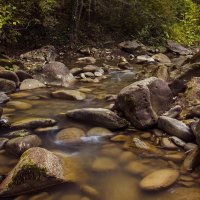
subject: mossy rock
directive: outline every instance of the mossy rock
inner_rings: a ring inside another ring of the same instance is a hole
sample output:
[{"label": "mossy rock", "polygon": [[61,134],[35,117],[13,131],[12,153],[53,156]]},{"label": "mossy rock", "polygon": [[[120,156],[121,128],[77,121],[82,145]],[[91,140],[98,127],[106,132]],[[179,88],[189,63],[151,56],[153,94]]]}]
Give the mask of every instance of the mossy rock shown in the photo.
[{"label": "mossy rock", "polygon": [[64,175],[62,163],[58,157],[52,153],[47,150],[42,148],[36,147],[37,148],[32,148],[26,151],[21,157],[19,162],[9,174],[0,186],[0,197],[11,196],[15,196],[24,193],[31,192],[43,189],[54,185],[59,184],[64,182]]}]

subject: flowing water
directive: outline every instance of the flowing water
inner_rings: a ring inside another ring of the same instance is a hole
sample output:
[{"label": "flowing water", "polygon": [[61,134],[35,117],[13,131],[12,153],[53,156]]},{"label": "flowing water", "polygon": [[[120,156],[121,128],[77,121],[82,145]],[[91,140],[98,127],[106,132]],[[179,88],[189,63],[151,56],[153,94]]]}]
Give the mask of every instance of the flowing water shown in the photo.
[{"label": "flowing water", "polygon": [[[93,200],[97,199],[102,200],[185,200],[200,200],[200,187],[198,183],[200,181],[198,173],[194,173],[188,176],[194,176],[196,181],[193,185],[187,187],[180,184],[176,184],[170,188],[162,192],[148,193],[142,191],[138,185],[140,180],[147,172],[165,168],[172,167],[179,169],[180,165],[161,158],[149,157],[142,156],[138,152],[128,152],[123,149],[123,144],[110,142],[108,139],[99,138],[95,137],[83,140],[80,144],[67,144],[56,141],[55,136],[58,130],[53,130],[46,133],[39,134],[43,141],[43,147],[65,157],[72,155],[80,160],[80,166],[86,174],[84,175],[80,174],[80,180],[79,184],[65,184],[56,186],[52,188],[28,195],[24,195],[8,199],[23,200],[86,200],[90,199]],[[18,92],[18,96],[15,95],[11,97],[11,100],[23,101],[32,105],[31,109],[23,110],[17,109],[6,115],[12,122],[29,117],[48,117],[56,119],[58,123],[59,130],[68,127],[77,127],[87,131],[92,127],[90,125],[77,123],[67,120],[62,113],[64,113],[71,109],[89,107],[107,107],[110,103],[104,99],[106,94],[117,94],[123,87],[128,85],[134,81],[134,72],[128,71],[123,72],[112,72],[108,78],[98,83],[76,83],[71,89],[87,88],[92,90],[88,93],[85,101],[70,101],[51,98],[50,92],[59,88],[48,88],[38,89],[31,91],[27,91],[25,96],[22,92]],[[0,158],[0,174],[6,174],[14,167],[18,160],[14,157],[8,155],[3,151],[1,151]],[[107,162],[102,164],[106,169],[100,172],[96,171],[92,168],[93,164],[98,159],[104,160],[109,159],[109,163],[114,166],[109,168]],[[79,185],[91,185],[98,193],[98,198],[93,194],[81,191]],[[134,173],[127,170],[127,167],[130,162],[136,162],[136,167]],[[139,135],[140,133],[134,132],[134,130],[129,130],[127,134],[132,134]]]}]

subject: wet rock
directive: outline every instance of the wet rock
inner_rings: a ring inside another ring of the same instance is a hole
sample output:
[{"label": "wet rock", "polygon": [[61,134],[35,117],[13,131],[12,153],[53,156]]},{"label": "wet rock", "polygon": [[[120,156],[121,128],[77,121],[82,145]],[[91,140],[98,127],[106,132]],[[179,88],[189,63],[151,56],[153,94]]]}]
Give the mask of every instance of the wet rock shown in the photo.
[{"label": "wet rock", "polygon": [[81,191],[86,195],[92,198],[96,198],[94,199],[99,198],[99,192],[94,188],[88,185],[82,185],[81,187]]},{"label": "wet rock", "polygon": [[170,140],[175,144],[178,146],[183,148],[184,147],[186,143],[182,140],[179,138],[175,136],[171,136],[173,137],[170,137]]},{"label": "wet rock", "polygon": [[148,55],[140,55],[142,56],[137,56],[136,61],[137,59],[137,63],[152,63],[156,61],[150,56]]},{"label": "wet rock", "polygon": [[155,61],[166,64],[170,64],[171,62],[171,61],[168,56],[165,55],[161,53],[157,53],[159,54],[156,54],[153,56],[152,57]]},{"label": "wet rock", "polygon": [[69,85],[75,81],[75,80],[74,76],[70,73],[69,69],[62,63],[60,62],[49,62],[43,66],[41,70],[35,72],[34,78],[40,81],[45,84],[49,85],[60,86],[68,87]]},{"label": "wet rock", "polygon": [[197,144],[191,143],[186,143],[184,146],[184,150],[187,151],[193,150],[197,148],[199,146]]},{"label": "wet rock", "polygon": [[200,152],[198,147],[197,147],[192,150],[190,150],[185,159],[183,163],[181,168],[183,172],[188,172],[192,171],[195,167],[199,165],[200,161]]},{"label": "wet rock", "polygon": [[197,144],[200,145],[200,120],[199,120],[196,126],[197,127],[195,127],[193,132],[194,132]]},{"label": "wet rock", "polygon": [[34,130],[37,134],[41,134],[50,133],[58,132],[59,128],[58,126],[54,126],[52,127],[38,128]]},{"label": "wet rock", "polygon": [[183,140],[184,141],[189,142],[194,140],[194,135],[189,127],[182,122],[180,121],[169,117],[161,116],[158,121],[158,127],[162,130],[169,134],[170,135],[175,136]]},{"label": "wet rock", "polygon": [[125,142],[130,138],[128,136],[124,135],[117,135],[113,137],[110,139],[110,140],[114,142]]},{"label": "wet rock", "polygon": [[142,179],[142,180],[139,185],[140,185],[141,189],[148,191],[157,191],[165,189],[169,187],[174,184],[177,180],[179,176],[179,172],[177,170],[169,169],[163,169],[154,172],[148,175]]},{"label": "wet rock", "polygon": [[117,114],[107,109],[97,108],[82,108],[84,109],[79,109],[68,111],[66,114],[66,116],[74,120],[80,121],[81,122],[85,122],[85,123],[103,127],[110,129],[120,129],[124,128],[128,126],[128,122],[124,119],[120,118]]},{"label": "wet rock", "polygon": [[83,70],[84,69],[80,68],[75,67],[77,68],[72,68],[70,71],[70,73],[74,75],[75,76],[76,76],[83,72]]},{"label": "wet rock", "polygon": [[122,42],[118,45],[120,49],[124,51],[132,54],[136,54],[140,52],[144,51],[144,49],[145,49],[143,44],[136,42],[138,41],[132,40],[134,41],[126,41]]},{"label": "wet rock", "polygon": [[139,161],[134,161],[130,162],[126,167],[125,165],[125,171],[126,171],[131,174],[139,176],[144,176],[146,174],[150,173],[151,171],[150,167],[146,164]]},{"label": "wet rock", "polygon": [[[0,150],[4,149],[5,145],[8,141],[8,139],[6,138],[0,138]],[[1,182],[1,181],[0,180],[0,182]]]},{"label": "wet rock", "polygon": [[26,72],[22,70],[18,70],[14,73],[16,73],[20,81],[21,82],[25,80],[26,79],[32,79],[33,77],[29,74]]},{"label": "wet rock", "polygon": [[10,93],[15,91],[16,90],[16,86],[15,82],[8,80],[0,78],[0,92]]},{"label": "wet rock", "polygon": [[172,150],[177,149],[179,148],[168,138],[162,138],[161,141],[161,146],[164,148]]},{"label": "wet rock", "polygon": [[191,53],[189,50],[177,43],[173,41],[169,40],[168,39],[167,46],[168,50],[169,50],[174,53],[176,54],[183,55],[187,55]]},{"label": "wet rock", "polygon": [[98,158],[93,162],[92,166],[92,170],[96,171],[97,172],[102,172],[115,170],[117,168],[117,164],[114,159],[104,157],[100,157]]},{"label": "wet rock", "polygon": [[110,130],[100,127],[95,127],[93,128],[89,130],[87,130],[89,131],[85,134],[90,137],[90,136],[94,136],[107,137],[113,136],[113,134]]},{"label": "wet rock", "polygon": [[41,145],[42,143],[41,139],[38,136],[34,135],[30,135],[23,137],[19,137],[11,139],[6,143],[5,148],[5,149],[7,152],[12,154],[18,156],[22,154],[27,150],[33,147],[37,147]]},{"label": "wet rock", "polygon": [[25,92],[16,92],[18,93],[14,93],[10,94],[10,97],[13,98],[17,99],[24,98],[31,96],[31,93]]},{"label": "wet rock", "polygon": [[84,131],[81,129],[73,127],[69,128],[67,128],[60,131],[58,133],[56,136],[56,140],[62,142],[62,143],[79,142],[81,141],[81,137],[85,137],[86,136]]},{"label": "wet rock", "polygon": [[175,152],[171,151],[173,152],[168,152],[165,154],[164,154],[163,158],[167,160],[172,161],[176,163],[182,163],[185,158],[185,154],[183,152],[179,152],[173,151]]},{"label": "wet rock", "polygon": [[77,58],[79,59],[75,62],[78,64],[95,64],[96,63],[96,59],[93,57],[83,57],[81,58]]},{"label": "wet rock", "polygon": [[183,67],[183,70],[178,72],[176,77],[175,78],[169,85],[174,95],[179,94],[177,93],[183,92],[186,88],[187,83],[194,77],[199,77],[200,75],[200,65],[199,63],[195,63],[195,64],[188,65]]},{"label": "wet rock", "polygon": [[0,104],[2,104],[7,102],[11,99],[3,92],[0,92]]},{"label": "wet rock", "polygon": [[73,90],[59,90],[52,92],[51,95],[56,98],[64,99],[69,100],[84,100],[86,97],[87,96],[83,93],[79,91]]},{"label": "wet rock", "polygon": [[151,138],[152,134],[148,132],[143,132],[145,133],[140,134],[140,138],[143,139],[145,139],[146,140]]},{"label": "wet rock", "polygon": [[119,159],[119,161],[122,163],[126,163],[134,160],[138,157],[133,153],[128,151],[124,151],[120,154]]},{"label": "wet rock", "polygon": [[172,102],[172,95],[171,91],[168,86],[167,83],[160,79],[152,77],[142,81],[136,82],[122,89],[117,98],[116,102],[116,106],[136,128],[143,129],[151,126],[157,123],[158,116],[162,114],[167,110],[168,110]]},{"label": "wet rock", "polygon": [[11,101],[7,103],[6,106],[10,108],[13,108],[21,110],[26,110],[31,108],[33,106],[30,104],[25,102],[19,101]]},{"label": "wet rock", "polygon": [[8,80],[15,82],[17,88],[19,85],[20,81],[17,75],[15,75],[17,74],[13,72],[8,70],[3,70],[5,71],[0,71],[0,78]]},{"label": "wet rock", "polygon": [[32,133],[30,131],[23,129],[22,130],[12,131],[6,134],[6,137],[10,138],[23,137],[30,135]]},{"label": "wet rock", "polygon": [[[26,193],[43,189],[54,185],[59,184],[64,182],[64,178],[63,167],[61,162],[59,158],[52,153],[42,148],[36,147],[37,148],[32,148],[26,151],[21,157],[19,162],[9,174],[0,186],[0,196],[13,196],[18,195],[22,193]],[[69,169],[72,170],[74,169]]]},{"label": "wet rock", "polygon": [[20,86],[20,90],[30,90],[38,88],[45,87],[45,85],[39,81],[34,79],[27,79],[23,81]]},{"label": "wet rock", "polygon": [[81,76],[83,78],[95,78],[95,77],[94,73],[90,72],[84,72],[86,73],[82,73]]},{"label": "wet rock", "polygon": [[46,127],[53,126],[57,123],[56,122],[54,119],[46,118],[28,118],[26,119],[20,120],[15,122],[11,125],[13,129],[35,129],[41,127]]},{"label": "wet rock", "polygon": [[130,144],[130,149],[133,148],[135,148],[139,150],[147,153],[152,155],[153,154],[158,156],[162,156],[163,154],[163,152],[155,146],[149,143],[150,142],[142,141],[141,139],[134,137],[131,146]]},{"label": "wet rock", "polygon": [[182,111],[182,107],[180,105],[176,105],[176,106],[172,108],[168,111],[163,114],[163,116],[170,117],[171,118],[175,118],[179,116],[179,115]]},{"label": "wet rock", "polygon": [[93,65],[88,65],[84,67],[83,68],[83,72],[94,72],[99,70],[101,69],[97,66]]}]

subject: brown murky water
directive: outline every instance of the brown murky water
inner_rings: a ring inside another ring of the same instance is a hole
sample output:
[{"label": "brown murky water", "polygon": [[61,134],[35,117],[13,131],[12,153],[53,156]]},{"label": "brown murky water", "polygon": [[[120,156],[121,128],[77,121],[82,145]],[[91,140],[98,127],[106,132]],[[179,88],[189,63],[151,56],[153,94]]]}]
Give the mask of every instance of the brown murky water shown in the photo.
[{"label": "brown murky water", "polygon": [[[43,139],[43,147],[62,155],[63,156],[73,155],[80,159],[80,167],[85,171],[87,175],[81,178],[79,185],[65,184],[61,185],[32,194],[28,195],[24,195],[14,198],[8,199],[23,200],[92,200],[98,199],[101,200],[186,200],[200,200],[200,176],[196,173],[193,186],[184,186],[178,183],[164,191],[156,193],[147,193],[142,191],[138,185],[142,177],[147,173],[154,170],[172,167],[179,169],[179,164],[170,162],[161,158],[151,158],[142,156],[136,152],[131,153],[124,150],[122,144],[110,142],[108,139],[91,138],[78,144],[64,144],[56,142],[55,137],[57,131],[52,131],[47,133],[38,135]],[[20,98],[12,97],[11,100],[23,101],[32,105],[32,108],[25,110],[16,110],[7,115],[11,121],[22,119],[29,117],[48,117],[55,118],[58,122],[59,129],[70,127],[79,127],[86,131],[92,126],[75,123],[67,120],[60,114],[72,109],[87,107],[105,107],[111,104],[104,99],[105,94],[116,94],[125,86],[134,81],[134,73],[127,71],[125,72],[115,72],[111,73],[110,77],[98,83],[78,83],[70,88],[74,89],[87,88],[92,89],[87,95],[86,100],[80,102],[55,99],[51,98],[50,91],[56,90],[57,88],[38,89],[33,91],[27,91],[28,95]],[[2,151],[0,154],[0,174],[7,174],[13,168],[18,159],[6,154]],[[92,186],[98,194],[98,198],[93,194],[80,190],[80,184],[84,184]],[[97,159],[101,159],[102,162],[106,160],[102,165],[105,170],[101,171],[96,171],[92,168],[93,164]],[[136,167],[133,173],[126,169],[130,162],[135,162]],[[108,165],[107,160],[109,160],[109,168]],[[132,133],[137,135],[140,133]]]}]

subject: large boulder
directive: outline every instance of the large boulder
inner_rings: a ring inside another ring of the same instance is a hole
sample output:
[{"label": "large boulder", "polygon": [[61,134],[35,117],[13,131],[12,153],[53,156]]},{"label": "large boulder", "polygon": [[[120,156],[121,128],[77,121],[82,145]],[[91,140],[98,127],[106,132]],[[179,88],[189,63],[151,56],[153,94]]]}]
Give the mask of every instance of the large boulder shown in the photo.
[{"label": "large boulder", "polygon": [[191,53],[192,52],[181,45],[171,40],[168,40],[167,45],[168,50],[176,54],[183,55],[187,55]]},{"label": "large boulder", "polygon": [[194,77],[199,77],[200,75],[200,63],[196,63],[194,64],[189,64],[182,67],[182,71],[177,72],[177,76],[176,77],[169,85],[174,95],[180,92],[183,92],[186,88],[187,83]]},{"label": "large boulder", "polygon": [[43,189],[54,185],[59,184],[64,182],[64,171],[63,166],[61,160],[57,156],[50,152],[42,148],[36,147],[37,148],[32,148],[26,151],[21,157],[19,162],[4,180],[0,186],[0,196],[3,197],[9,196],[13,196],[24,193],[31,192]]},{"label": "large boulder", "polygon": [[84,122],[88,124],[104,127],[112,130],[125,128],[126,127],[128,126],[128,122],[120,117],[115,113],[107,109],[97,108],[85,108],[81,109],[77,109],[69,111],[66,114],[66,116],[74,120],[81,121],[79,122]]},{"label": "large boulder", "polygon": [[172,93],[166,82],[160,79],[153,77],[134,83],[122,89],[118,96],[116,101],[116,105],[117,109],[121,111],[125,116],[132,124],[134,126],[140,129],[144,129],[156,124],[159,116],[169,109],[173,99]]},{"label": "large boulder", "polygon": [[70,73],[69,69],[62,63],[60,62],[50,62],[46,64],[41,68],[42,69],[36,70],[34,77],[38,80],[45,84],[50,85],[61,86],[68,87],[70,83],[74,82],[75,80],[74,76]]},{"label": "large boulder", "polygon": [[185,61],[185,63],[192,63],[190,64],[195,63],[199,63],[200,61],[200,51],[193,56]]},{"label": "large boulder", "polygon": [[15,91],[16,90],[16,86],[15,82],[1,78],[0,79],[0,92],[10,93]]},{"label": "large boulder", "polygon": [[158,122],[158,127],[162,130],[169,134],[170,135],[175,136],[183,140],[183,141],[190,142],[194,140],[194,135],[191,130],[187,125],[180,121],[176,119],[164,116],[160,116]]},{"label": "large boulder", "polygon": [[55,47],[51,45],[46,45],[48,46],[44,46],[38,49],[33,50],[20,55],[20,58],[28,61],[30,60],[35,61],[42,61],[40,62],[49,61],[55,61],[56,56],[56,52]]}]

